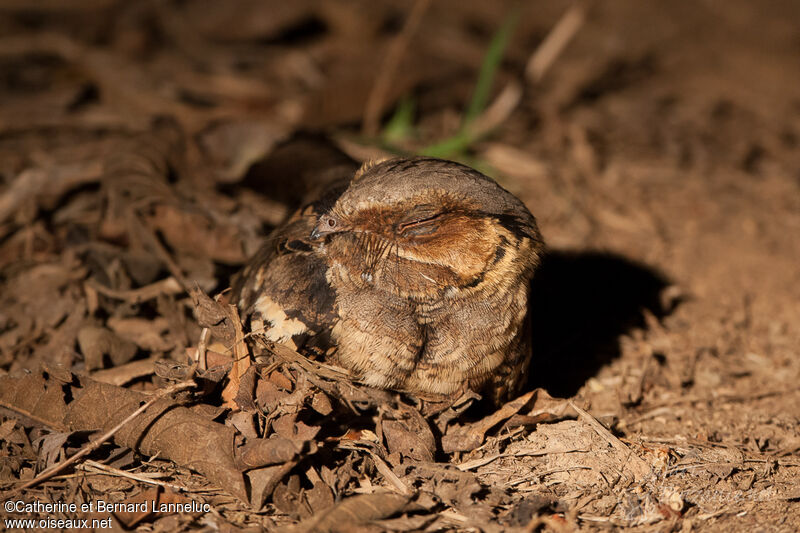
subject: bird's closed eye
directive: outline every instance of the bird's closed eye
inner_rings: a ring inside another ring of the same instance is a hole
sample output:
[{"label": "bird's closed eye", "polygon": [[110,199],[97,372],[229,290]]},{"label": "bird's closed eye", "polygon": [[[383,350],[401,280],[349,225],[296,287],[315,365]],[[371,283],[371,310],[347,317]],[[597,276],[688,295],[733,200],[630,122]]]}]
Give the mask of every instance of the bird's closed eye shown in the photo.
[{"label": "bird's closed eye", "polygon": [[397,229],[398,233],[406,235],[420,235],[434,232],[437,228],[434,223],[442,219],[443,217],[443,213],[432,213],[430,214],[420,214],[416,216],[405,220],[397,225]]}]

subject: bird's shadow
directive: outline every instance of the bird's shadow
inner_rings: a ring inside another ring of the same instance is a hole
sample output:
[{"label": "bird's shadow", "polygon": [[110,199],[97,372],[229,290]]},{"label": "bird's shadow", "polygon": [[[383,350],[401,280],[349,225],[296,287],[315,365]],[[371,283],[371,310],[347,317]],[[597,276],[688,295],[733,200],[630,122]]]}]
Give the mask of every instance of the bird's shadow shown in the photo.
[{"label": "bird's shadow", "polygon": [[642,310],[647,309],[660,319],[672,311],[661,304],[661,293],[670,283],[663,274],[654,269],[614,254],[595,252],[550,251],[543,259],[531,287],[531,304],[533,357],[528,376],[528,390],[540,386],[556,397],[573,397],[585,382],[607,364],[620,355],[619,336],[634,328],[646,326]]}]

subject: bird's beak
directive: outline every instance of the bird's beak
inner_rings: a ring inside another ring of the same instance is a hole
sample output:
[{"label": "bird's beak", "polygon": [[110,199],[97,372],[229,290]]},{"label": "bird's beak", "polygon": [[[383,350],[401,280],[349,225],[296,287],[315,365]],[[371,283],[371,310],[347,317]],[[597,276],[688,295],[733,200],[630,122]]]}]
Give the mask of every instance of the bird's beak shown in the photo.
[{"label": "bird's beak", "polygon": [[316,240],[326,235],[342,231],[340,222],[335,218],[329,214],[322,214],[318,220],[316,225],[313,229],[310,236],[311,240]]}]

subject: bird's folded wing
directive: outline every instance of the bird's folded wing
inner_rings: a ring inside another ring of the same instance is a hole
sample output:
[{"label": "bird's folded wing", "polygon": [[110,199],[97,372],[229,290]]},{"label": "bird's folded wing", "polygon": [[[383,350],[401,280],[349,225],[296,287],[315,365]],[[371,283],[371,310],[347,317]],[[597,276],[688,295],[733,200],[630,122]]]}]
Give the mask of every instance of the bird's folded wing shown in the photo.
[{"label": "bird's folded wing", "polygon": [[313,344],[324,350],[336,317],[334,311],[334,293],[326,279],[326,266],[318,249],[319,244],[311,241],[310,235],[320,215],[330,207],[347,186],[350,177],[335,180],[327,186],[317,198],[300,209],[283,225],[272,232],[263,246],[236,279],[233,286],[233,301],[237,303],[243,319],[253,334],[261,335],[268,340],[302,347],[310,338],[314,338]]}]

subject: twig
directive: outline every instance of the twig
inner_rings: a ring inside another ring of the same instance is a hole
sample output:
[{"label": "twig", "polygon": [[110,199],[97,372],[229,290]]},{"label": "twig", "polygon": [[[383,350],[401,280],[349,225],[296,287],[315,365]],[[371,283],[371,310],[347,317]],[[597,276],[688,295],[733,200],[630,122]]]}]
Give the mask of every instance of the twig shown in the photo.
[{"label": "twig", "polygon": [[575,471],[580,470],[593,470],[593,467],[582,465],[577,465],[575,466],[561,467],[533,473],[524,477],[509,481],[505,483],[505,487],[514,487],[523,483],[539,478],[556,473]]},{"label": "twig", "polygon": [[145,225],[137,213],[130,217],[129,221],[133,230],[138,231],[139,235],[145,240],[147,245],[151,246],[154,253],[164,264],[178,283],[183,287],[186,292],[190,292],[192,284],[184,275],[183,271],[164,246],[159,240],[152,228]]},{"label": "twig", "polygon": [[626,403],[630,405],[636,405],[640,404],[644,396],[647,379],[650,369],[654,359],[651,347],[647,352],[644,365],[642,369],[640,377],[636,386]]},{"label": "twig", "polygon": [[517,452],[507,453],[499,453],[476,459],[455,465],[460,471],[466,471],[483,466],[503,457],[534,457],[555,454],[582,452],[587,452],[590,450],[580,449],[565,449],[561,449],[541,450],[536,451],[522,450]]},{"label": "twig", "polygon": [[137,378],[153,374],[154,372],[154,364],[162,358],[158,354],[145,359],[136,360],[122,365],[94,371],[90,373],[91,378],[101,382],[119,386],[124,385],[130,381]]},{"label": "twig", "polygon": [[381,473],[388,483],[393,487],[395,491],[404,495],[411,495],[413,492],[391,469],[385,461],[374,451],[369,447],[375,445],[374,443],[362,441],[361,442],[349,441],[339,441],[337,445],[337,449],[350,450],[358,452],[365,452],[372,458],[375,466],[379,473]]},{"label": "twig", "polygon": [[348,373],[341,368],[310,360],[284,344],[278,343],[273,343],[268,346],[268,351],[283,361],[288,362],[295,363],[307,372],[324,378],[339,381],[337,380],[349,379]]},{"label": "twig", "polygon": [[378,133],[380,115],[398,67],[413,34],[431,3],[431,0],[416,0],[401,31],[391,44],[385,60],[368,97],[362,124],[362,132],[368,136],[374,136]]},{"label": "twig", "polygon": [[625,458],[625,463],[631,471],[636,481],[642,481],[650,472],[648,465],[621,441],[615,436],[593,416],[583,409],[578,406],[571,400],[567,400],[569,404],[578,414],[580,419],[592,427],[598,435],[605,439],[613,448]]},{"label": "twig", "polygon": [[578,515],[578,519],[583,521],[600,524],[607,524],[619,527],[625,527],[629,525],[628,522],[618,520],[611,517],[590,515],[586,514],[581,514],[583,515]]},{"label": "twig", "polygon": [[[232,347],[233,361],[233,365],[228,375],[229,381],[221,393],[224,406],[233,408],[237,408],[236,398],[239,392],[242,377],[251,365],[250,355],[246,343],[242,325],[236,305],[228,304],[226,307],[228,321],[233,325],[234,335],[234,342]],[[214,300],[219,302],[221,295],[217,295]]]},{"label": "twig", "polygon": [[697,519],[704,521],[721,516],[725,514],[731,514],[739,512],[733,509],[728,508],[724,508],[713,512],[701,514],[696,516]]},{"label": "twig", "polygon": [[523,93],[522,88],[519,83],[515,81],[510,81],[503,89],[493,102],[485,110],[466,126],[466,133],[470,139],[477,139],[484,136],[507,120],[516,108],[520,101]]},{"label": "twig", "polygon": [[207,346],[210,333],[210,329],[205,326],[202,331],[199,339],[194,359],[200,370],[207,370]]},{"label": "twig", "polygon": [[485,108],[493,85],[496,73],[499,68],[506,49],[510,41],[519,20],[520,8],[516,7],[509,12],[499,29],[493,35],[481,64],[478,76],[470,101],[462,119],[462,127],[467,126],[479,116]]},{"label": "twig", "polygon": [[54,465],[43,471],[33,479],[29,481],[17,489],[19,491],[30,488],[50,478],[70,465],[76,462],[81,458],[89,454],[111,438],[126,425],[132,421],[155,403],[165,397],[172,394],[195,386],[195,382],[191,381],[177,384],[162,390],[157,393],[149,400],[110,430],[85,446],[78,452],[66,460]]},{"label": "twig", "polygon": [[680,416],[684,411],[677,411],[671,407],[665,406],[653,409],[632,420],[622,420],[625,426],[629,426],[640,423],[647,420],[655,418],[659,416],[666,415]]},{"label": "twig", "polygon": [[[151,476],[140,474],[135,474],[100,463],[90,460],[86,460],[83,464],[78,466],[79,469],[94,473],[102,473],[114,476],[130,479],[148,484],[156,485],[182,492],[188,492],[192,490],[187,487],[156,480]],[[162,476],[167,475],[160,473],[156,475]]]},{"label": "twig", "polygon": [[401,494],[408,495],[412,494],[412,492],[407,486],[391,469],[384,460],[371,450],[366,449],[373,461],[377,469],[392,486]]},{"label": "twig", "polygon": [[[214,493],[221,492],[222,489],[214,487],[192,488],[181,485],[161,481],[154,479],[156,476],[163,477],[169,476],[169,474],[165,473],[135,474],[111,467],[107,465],[90,460],[87,460],[82,464],[75,468],[89,473],[102,475],[103,474],[127,478],[149,484],[156,485],[172,489],[179,492],[192,493]],[[55,479],[81,477],[85,474],[70,474],[72,475],[59,476]]]},{"label": "twig", "polygon": [[504,53],[519,18],[519,9],[513,9],[498,31],[494,34],[483,60],[471,100],[463,116],[461,127],[455,135],[421,150],[420,154],[436,157],[446,157],[454,153],[462,152],[508,118],[521,100],[522,89],[519,83],[515,81],[509,82],[490,106],[486,109],[486,104]]},{"label": "twig", "polygon": [[653,404],[647,406],[652,410],[684,404],[701,403],[706,403],[718,405],[722,402],[745,402],[767,398],[792,394],[800,392],[800,387],[791,387],[791,388],[772,390],[763,390],[750,394],[737,394],[733,393],[702,397],[698,396],[684,396],[663,402]]},{"label": "twig", "polygon": [[439,512],[439,516],[444,519],[458,524],[467,524],[471,522],[469,518],[466,516],[457,512],[455,509],[450,508],[443,511]]},{"label": "twig", "polygon": [[163,294],[167,295],[184,293],[185,289],[175,277],[171,276],[145,286],[136,289],[126,290],[116,290],[105,286],[93,280],[89,280],[85,283],[93,289],[107,297],[122,300],[133,303],[138,303],[153,299]]},{"label": "twig", "polygon": [[525,73],[527,79],[533,83],[538,83],[585,22],[587,9],[585,2],[578,2],[568,9],[531,56],[526,66]]}]

